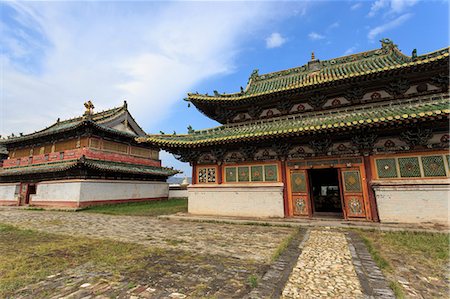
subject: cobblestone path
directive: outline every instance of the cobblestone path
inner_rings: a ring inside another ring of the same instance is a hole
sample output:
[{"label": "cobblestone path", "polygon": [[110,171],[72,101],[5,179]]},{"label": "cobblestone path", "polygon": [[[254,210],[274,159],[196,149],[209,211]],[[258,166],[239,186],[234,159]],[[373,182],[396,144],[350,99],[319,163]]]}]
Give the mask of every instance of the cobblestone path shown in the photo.
[{"label": "cobblestone path", "polygon": [[332,230],[311,230],[309,238],[303,246],[303,250],[295,266],[283,291],[282,298],[356,298],[363,298],[363,292],[352,262],[352,258],[347,241],[344,233]]},{"label": "cobblestone path", "polygon": [[106,239],[135,243],[156,247],[181,250],[197,253],[219,255],[240,259],[249,259],[261,262],[268,262],[281,241],[293,232],[294,228],[204,223],[199,223],[183,221],[163,220],[154,217],[132,216],[119,216],[78,212],[36,211],[19,209],[4,208],[0,207],[0,222],[17,226],[46,232]]}]

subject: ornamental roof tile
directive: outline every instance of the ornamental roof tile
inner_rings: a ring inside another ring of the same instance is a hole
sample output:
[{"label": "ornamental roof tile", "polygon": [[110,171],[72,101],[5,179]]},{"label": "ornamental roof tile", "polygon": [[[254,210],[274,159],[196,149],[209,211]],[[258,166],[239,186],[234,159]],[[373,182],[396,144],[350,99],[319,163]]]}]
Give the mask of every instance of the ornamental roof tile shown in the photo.
[{"label": "ornamental roof tile", "polygon": [[152,143],[162,148],[194,147],[237,142],[244,140],[253,140],[280,136],[301,135],[326,131],[348,129],[370,126],[377,124],[387,124],[408,121],[412,119],[432,117],[438,115],[448,115],[450,111],[449,94],[440,94],[440,95],[417,98],[400,102],[383,103],[370,107],[365,106],[353,107],[345,109],[303,114],[277,118],[261,121],[255,121],[229,125],[225,125],[206,130],[196,131],[192,134],[182,135],[149,135],[145,138],[140,138],[139,141]]},{"label": "ornamental roof tile", "polygon": [[127,163],[108,161],[84,158],[71,160],[61,161],[35,165],[11,167],[9,168],[0,168],[0,177],[18,175],[39,173],[60,172],[69,170],[78,166],[83,166],[91,169],[121,173],[128,173],[148,175],[161,176],[167,177],[179,173],[179,171],[170,168]]},{"label": "ornamental roof tile", "polygon": [[251,75],[247,87],[242,92],[227,94],[220,94],[216,92],[212,95],[193,93],[188,93],[187,100],[193,103],[224,102],[243,100],[267,94],[321,84],[348,78],[377,73],[423,64],[445,59],[449,58],[449,48],[446,48],[422,55],[418,56],[408,56],[403,54],[392,41],[386,39],[382,39],[382,48],[365,52],[323,61],[313,60],[302,66],[281,71],[260,75],[256,69]]},{"label": "ornamental roof tile", "polygon": [[134,133],[115,129],[107,125],[116,119],[118,119],[126,114],[127,116],[139,132],[142,132],[141,135],[145,134],[143,130],[136,123],[131,115],[128,111],[126,101],[123,106],[117,107],[103,111],[87,116],[86,115],[60,121],[59,119],[52,125],[42,130],[29,134],[10,137],[7,139],[0,140],[0,145],[18,142],[31,139],[39,138],[45,136],[67,131],[74,129],[83,125],[84,124],[89,122],[95,125],[96,127],[105,131],[133,138],[139,136]]}]

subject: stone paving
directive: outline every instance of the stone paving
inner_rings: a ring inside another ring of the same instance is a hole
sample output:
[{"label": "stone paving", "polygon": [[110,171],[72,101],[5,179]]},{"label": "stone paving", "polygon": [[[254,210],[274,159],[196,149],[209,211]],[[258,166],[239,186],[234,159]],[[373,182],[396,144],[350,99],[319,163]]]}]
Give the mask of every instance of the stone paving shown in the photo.
[{"label": "stone paving", "polygon": [[78,212],[38,211],[15,209],[0,207],[0,222],[25,228],[74,236],[82,236],[142,244],[148,246],[181,250],[203,254],[210,254],[219,255],[241,259],[249,259],[264,262],[269,262],[271,256],[283,239],[290,235],[296,229],[285,227],[256,226],[206,223],[199,223],[182,221],[164,220],[152,217],[119,216]]},{"label": "stone paving", "polygon": [[[166,274],[158,280],[146,276],[131,281],[129,277],[112,278],[112,273],[103,272],[85,265],[49,276],[44,280],[28,286],[16,293],[16,298],[40,298],[43,290],[47,290],[52,298],[186,298],[198,298],[183,284],[189,280],[193,286],[200,282],[209,288],[213,281],[215,286],[207,294],[219,298],[279,298],[279,293],[283,299],[302,298],[392,298],[393,294],[386,284],[382,274],[373,262],[365,247],[356,235],[340,230],[325,228],[313,228],[308,231],[285,227],[257,226],[191,222],[161,219],[149,217],[117,216],[76,212],[32,211],[20,209],[0,208],[0,222],[41,231],[76,236],[85,236],[93,238],[109,239],[140,244],[152,247],[166,248],[167,252],[156,260],[152,259],[149,264],[172,265],[166,269]],[[197,261],[178,261],[175,255],[170,254],[179,250],[189,252],[192,257],[207,256],[211,263],[207,265],[210,269],[206,273]],[[260,281],[261,286],[244,296],[246,291],[241,282],[253,273],[264,274]],[[295,237],[281,257],[268,268],[268,264],[272,255],[283,240],[295,232]],[[216,256],[227,260],[227,265],[212,261]],[[255,267],[246,265],[251,260]]]},{"label": "stone paving", "polygon": [[281,297],[286,299],[294,298],[364,298],[362,288],[352,262],[352,258],[346,238],[345,233],[333,230],[321,230],[315,229],[310,231],[309,238],[305,243],[303,249],[284,289]]}]

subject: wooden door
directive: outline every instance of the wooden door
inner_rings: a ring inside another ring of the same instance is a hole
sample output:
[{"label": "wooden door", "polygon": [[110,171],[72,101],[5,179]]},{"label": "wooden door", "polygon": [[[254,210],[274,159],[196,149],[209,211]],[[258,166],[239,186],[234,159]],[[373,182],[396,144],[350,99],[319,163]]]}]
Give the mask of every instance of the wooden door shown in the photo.
[{"label": "wooden door", "polygon": [[294,169],[290,171],[290,189],[293,212],[293,216],[310,216],[311,214],[310,200],[308,179],[306,170],[294,170]]},{"label": "wooden door", "polygon": [[346,168],[341,170],[342,185],[345,209],[347,217],[351,218],[360,217],[364,218],[366,215],[363,192],[361,173],[359,168]]},{"label": "wooden door", "polygon": [[20,206],[25,204],[26,199],[28,192],[28,184],[23,183],[22,182],[20,186],[19,199],[19,204]]}]

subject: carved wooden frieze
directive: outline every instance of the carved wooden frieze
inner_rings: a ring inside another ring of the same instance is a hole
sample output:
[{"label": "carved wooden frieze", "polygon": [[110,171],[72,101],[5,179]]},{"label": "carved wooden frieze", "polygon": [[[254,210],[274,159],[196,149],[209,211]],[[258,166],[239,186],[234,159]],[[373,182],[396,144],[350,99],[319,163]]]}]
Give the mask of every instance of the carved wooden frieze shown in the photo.
[{"label": "carved wooden frieze", "polygon": [[309,98],[309,102],[313,108],[319,109],[320,108],[325,104],[326,100],[326,96],[322,94],[318,93],[315,93]]},{"label": "carved wooden frieze", "polygon": [[368,151],[372,150],[377,139],[377,135],[373,133],[369,133],[368,132],[361,134],[357,134],[352,137],[352,143],[358,150],[363,151]]},{"label": "carved wooden frieze", "polygon": [[449,76],[448,73],[441,73],[437,75],[432,77],[431,80],[432,84],[441,88],[445,90],[449,88],[449,84],[450,84],[449,80]]},{"label": "carved wooden frieze", "polygon": [[323,137],[325,138],[313,140],[309,142],[310,147],[312,148],[315,154],[326,154],[332,145],[332,143],[331,138],[327,137]]},{"label": "carved wooden frieze", "polygon": [[432,138],[433,134],[432,129],[416,128],[412,128],[410,129],[402,132],[400,135],[401,140],[405,141],[408,145],[412,147],[419,146],[427,146],[430,139]]},{"label": "carved wooden frieze", "polygon": [[360,103],[365,94],[365,90],[361,87],[357,86],[352,86],[345,94],[345,98],[351,102],[353,104],[355,104]]},{"label": "carved wooden frieze", "polygon": [[389,92],[394,95],[402,95],[409,89],[411,85],[409,81],[405,79],[401,78],[400,79],[390,82],[387,87],[388,92]]},{"label": "carved wooden frieze", "polygon": [[181,150],[173,150],[173,156],[178,160],[182,162],[196,162],[202,154],[200,151],[186,149],[184,150],[179,149]]}]

